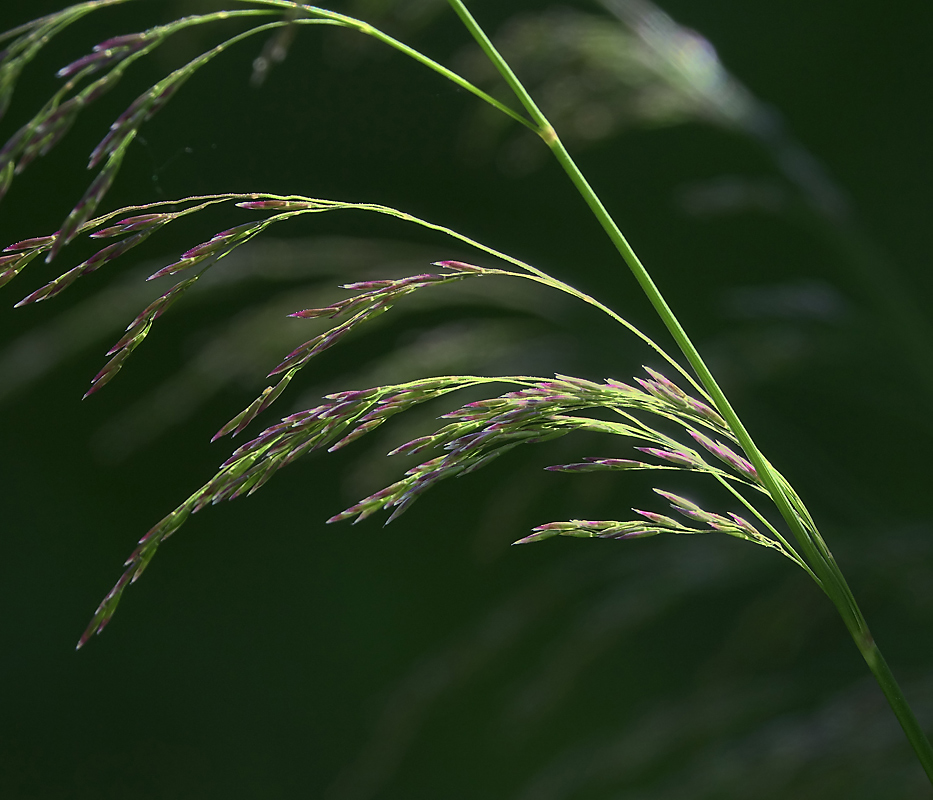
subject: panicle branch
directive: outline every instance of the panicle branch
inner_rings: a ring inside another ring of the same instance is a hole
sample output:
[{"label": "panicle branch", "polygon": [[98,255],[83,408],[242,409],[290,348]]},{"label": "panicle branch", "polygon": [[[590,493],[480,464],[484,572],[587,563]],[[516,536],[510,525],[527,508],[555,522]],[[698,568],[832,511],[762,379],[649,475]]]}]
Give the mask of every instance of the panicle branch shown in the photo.
[{"label": "panicle branch", "polygon": [[174,95],[196,71],[237,42],[251,35],[282,26],[286,22],[273,22],[257,26],[230,38],[177,69],[139,96],[112,124],[108,133],[91,153],[88,168],[92,169],[106,159],[106,163],[84,195],[65,220],[46,259],[51,261],[63,246],[72,240],[80,227],[94,212],[111,185],[121,165],[127,149],[142,125],[167,105]]},{"label": "panicle branch", "polygon": [[[358,326],[388,311],[403,298],[429,286],[437,286],[458,282],[466,278],[494,275],[512,274],[501,270],[486,269],[453,261],[438,263],[448,268],[448,272],[426,273],[395,279],[372,280],[345,284],[341,287],[358,293],[353,296],[325,307],[304,309],[288,316],[305,319],[326,318],[330,319],[347,318],[294,349],[269,373],[269,377],[285,373],[276,384],[268,386],[251,404],[222,427],[212,438],[216,440],[228,434],[237,435],[260,413],[264,411],[278,398],[295,375],[313,358],[334,345]],[[241,204],[255,209],[257,203]]]},{"label": "panicle branch", "polygon": [[[58,295],[81,277],[89,274],[112,262],[171,222],[222,202],[257,195],[214,195],[190,198],[176,203],[164,202],[122,209],[82,223],[77,232],[89,232],[90,239],[122,238],[104,247],[80,264],[47,283],[18,302],[16,307],[43,301]],[[94,378],[86,397],[100,389],[120,371],[129,356],[148,334],[154,321],[158,318],[213,265],[274,223],[314,209],[312,203],[299,208],[274,214],[260,221],[239,225],[217,234],[208,241],[189,249],[176,261],[150,276],[149,280],[200,267],[194,275],[178,282],[147,306],[128,326],[123,336],[106,354],[113,357]],[[7,247],[0,254],[0,286],[17,276],[29,262],[41,254],[52,252],[62,236],[58,233],[21,241]],[[133,210],[148,212],[126,217],[102,228],[114,218]],[[176,206],[175,210],[166,211],[156,210],[168,206]]]},{"label": "panicle branch", "polygon": [[[446,453],[409,469],[402,480],[368,497],[327,521],[332,522],[353,518],[358,522],[381,509],[393,509],[387,523],[398,517],[426,490],[445,478],[467,474],[485,465],[520,444],[538,443],[563,436],[572,431],[596,431],[643,440],[679,449],[635,448],[669,463],[660,465],[624,459],[588,459],[578,464],[558,465],[549,470],[568,472],[614,469],[624,470],[665,468],[707,472],[743,481],[745,475],[726,473],[707,464],[696,451],[676,442],[643,422],[637,424],[613,423],[569,413],[593,409],[649,411],[667,418],[693,415],[693,421],[709,425],[709,421],[679,397],[674,401],[667,395],[655,396],[610,379],[601,384],[558,374],[554,380],[530,379],[530,384],[496,398],[470,403],[441,417],[456,420],[431,435],[419,437],[393,450],[389,455],[414,455],[440,446]],[[633,423],[638,421],[624,413]]]},{"label": "panicle branch", "polygon": [[235,451],[213,478],[157,524],[140,539],[137,547],[126,561],[124,573],[101,603],[78,643],[80,649],[93,634],[101,632],[113,615],[127,586],[136,581],[150,562],[161,543],[179,529],[191,514],[209,505],[252,493],[273,476],[277,470],[310,451],[326,447],[335,450],[371,431],[396,414],[451,391],[490,380],[468,376],[429,379],[362,390],[346,391],[326,396],[322,405],[287,417]]},{"label": "panicle branch", "polygon": [[0,34],[0,41],[10,41],[0,53],[0,120],[10,105],[16,84],[22,71],[55,36],[87,14],[107,6],[120,4],[129,0],[92,0],[88,2],[80,3],[26,23],[12,30]]},{"label": "panicle branch", "polygon": [[[272,9],[244,9],[199,15],[192,15],[142,31],[111,37],[94,46],[91,52],[60,69],[56,75],[66,81],[31,119],[16,132],[0,149],[0,200],[5,195],[14,176],[20,174],[37,157],[45,156],[71,128],[81,111],[115,87],[131,64],[151,52],[175,33],[190,27],[236,17],[266,16],[279,13]],[[172,86],[172,94],[193,71],[233,42],[228,41],[206,54],[207,60],[196,59],[143,94],[118,121],[129,122],[128,113],[136,119],[136,129],[168,101],[163,90]],[[35,31],[23,33],[21,46],[7,48],[5,61],[0,66],[0,98],[6,85],[10,93],[23,67],[52,36],[37,36]],[[50,19],[40,31],[50,26],[55,33],[89,11],[112,3],[88,3],[58,13],[58,22]],[[121,135],[117,136],[113,129],[107,137],[110,146],[91,157],[91,168],[118,149],[124,137],[132,138],[132,125],[121,125]],[[69,96],[76,87],[91,76],[106,71],[103,75]]]},{"label": "panicle branch", "polygon": [[627,539],[643,538],[663,534],[702,534],[721,533],[776,550],[798,564],[799,558],[780,542],[763,534],[745,519],[731,512],[728,517],[706,511],[693,502],[672,493],[656,489],[654,491],[669,501],[673,510],[700,526],[686,525],[671,517],[655,512],[631,509],[644,520],[617,521],[613,520],[575,520],[548,523],[534,528],[533,533],[515,542],[521,544],[533,543],[557,536],[565,536],[582,538]]},{"label": "panicle branch", "polygon": [[[101,604],[80,641],[79,647],[105,626],[113,614],[125,588],[147,567],[159,545],[182,525],[189,515],[211,505],[255,492],[285,466],[315,450],[335,451],[376,429],[396,415],[461,388],[500,381],[518,387],[499,396],[471,402],[440,416],[447,422],[432,434],[418,437],[395,448],[389,455],[414,456],[436,448],[442,452],[407,470],[402,478],[328,519],[328,523],[351,519],[358,523],[381,510],[389,511],[388,525],[441,480],[474,472],[519,445],[544,442],[574,431],[600,431],[647,442],[657,446],[635,448],[665,463],[657,464],[628,459],[589,458],[580,463],[550,467],[552,471],[579,472],[598,470],[671,469],[708,473],[747,484],[739,455],[725,460],[732,473],[707,464],[699,453],[636,419],[631,412],[647,412],[678,422],[693,435],[692,424],[715,425],[703,408],[698,410],[675,384],[652,372],[652,382],[638,381],[642,389],[610,379],[601,383],[560,375],[551,380],[524,376],[493,378],[473,376],[446,376],[327,395],[319,405],[286,417],[237,449],[221,466],[215,476],[143,537],[126,563],[126,571]],[[796,561],[796,555],[733,512],[726,516],[704,510],[690,500],[656,489],[691,525],[652,511],[634,510],[642,519],[629,522],[576,520],[543,524],[517,543],[528,543],[559,535],[628,539],[664,534],[723,533],[775,549]],[[347,284],[359,295],[329,306],[298,313],[309,318],[347,314],[353,323],[418,288],[481,273],[477,268],[458,270],[448,261],[450,272]],[[292,365],[278,385],[268,389],[217,435],[239,430],[281,393],[297,366]],[[131,235],[147,222],[141,217],[124,219],[97,234],[116,235],[129,231]],[[579,413],[593,408],[621,412],[627,422],[609,422]],[[712,452],[722,459],[721,445]],[[145,311],[138,324],[147,324]]]}]

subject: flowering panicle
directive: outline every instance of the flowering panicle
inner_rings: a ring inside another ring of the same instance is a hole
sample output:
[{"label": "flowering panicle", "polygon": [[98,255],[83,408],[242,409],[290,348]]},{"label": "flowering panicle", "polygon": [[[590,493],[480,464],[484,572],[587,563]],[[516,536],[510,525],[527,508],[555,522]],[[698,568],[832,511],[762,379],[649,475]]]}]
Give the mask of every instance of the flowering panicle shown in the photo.
[{"label": "flowering panicle", "polygon": [[[418,497],[441,480],[477,470],[514,447],[549,440],[576,430],[590,430],[598,422],[598,429],[637,438],[651,438],[645,430],[621,423],[608,423],[566,413],[605,405],[607,396],[620,405],[645,403],[639,390],[613,382],[601,384],[563,376],[553,380],[523,377],[494,379],[471,376],[447,376],[328,395],[319,406],[285,417],[236,450],[212,479],[146,534],[127,562],[126,571],[98,609],[80,644],[102,629],[112,615],[124,589],[137,578],[150,561],[160,543],[179,528],[190,514],[210,505],[254,492],[280,469],[313,450],[334,451],[371,432],[397,414],[459,389],[495,381],[518,384],[520,388],[493,398],[472,402],[441,416],[449,422],[431,435],[417,438],[396,448],[391,454],[415,455],[431,448],[441,448],[443,453],[408,470],[402,479],[329,519],[329,523],[351,518],[358,522],[383,508],[391,511],[389,522],[405,511]],[[391,292],[394,286],[405,292],[419,281],[403,279],[350,285],[366,293]],[[276,389],[271,388],[256,400],[258,407],[269,404]],[[622,460],[603,460],[602,466],[622,467]],[[427,284],[450,279],[445,275],[420,283]]]},{"label": "flowering panicle", "polygon": [[[726,475],[721,469],[706,464],[698,453],[636,419],[629,411],[651,412],[666,418],[696,421],[705,415],[652,372],[651,392],[609,379],[601,383],[560,375],[551,380],[522,376],[492,379],[473,376],[447,376],[327,395],[320,405],[285,417],[233,452],[213,478],[143,536],[127,563],[125,572],[98,609],[78,646],[108,623],[125,588],[146,569],[160,543],[177,530],[191,514],[211,505],[255,492],[285,466],[313,450],[335,451],[376,429],[397,414],[459,389],[494,382],[510,383],[518,387],[498,396],[471,402],[440,416],[447,422],[431,435],[421,436],[395,448],[389,455],[418,455],[432,449],[441,452],[407,470],[402,478],[328,519],[330,523],[350,519],[359,522],[381,510],[389,511],[388,525],[439,481],[475,471],[517,446],[548,441],[575,431],[607,432],[656,445],[637,449],[666,463],[654,464],[631,459],[589,458],[579,463],[555,466],[551,471],[582,472],[599,470],[676,469]],[[758,531],[751,523],[733,513],[728,516],[707,512],[685,498],[656,489],[690,525],[656,512],[635,510],[642,519],[625,522],[576,520],[543,524],[517,543],[528,543],[556,536],[634,539],[665,533],[723,533],[773,548],[792,558],[783,545]],[[449,281],[482,269],[457,270],[456,262],[444,262],[450,273],[349,284],[359,295],[323,308],[298,313],[307,318],[352,313],[352,320],[425,285]],[[242,414],[230,421],[214,438],[240,430],[282,391],[296,368],[291,366],[278,385],[269,387]],[[143,312],[118,346],[117,358],[133,347],[138,328],[142,333],[171,299],[170,292]],[[578,413],[592,408],[623,411],[626,422],[609,422]],[[133,233],[136,223],[125,219],[106,231]],[[741,464],[726,461],[739,474]]]},{"label": "flowering panicle", "polygon": [[[510,380],[529,384],[495,398],[472,402],[441,417],[456,420],[431,435],[420,437],[393,450],[389,455],[414,455],[440,446],[446,453],[409,469],[403,479],[365,499],[327,521],[334,522],[355,517],[357,522],[381,509],[393,509],[388,521],[395,519],[429,488],[443,479],[472,472],[519,445],[543,442],[565,435],[575,430],[607,432],[632,438],[667,441],[649,427],[607,422],[569,414],[592,408],[637,406],[639,392],[631,387],[613,383],[599,384],[559,375],[556,380],[516,378]],[[617,460],[601,460],[598,468],[641,468],[640,462]]]}]

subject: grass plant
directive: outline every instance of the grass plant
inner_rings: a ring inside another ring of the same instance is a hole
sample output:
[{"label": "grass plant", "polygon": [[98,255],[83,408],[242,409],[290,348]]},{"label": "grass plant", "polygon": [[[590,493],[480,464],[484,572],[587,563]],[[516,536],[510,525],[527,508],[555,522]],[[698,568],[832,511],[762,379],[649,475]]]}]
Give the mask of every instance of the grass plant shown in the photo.
[{"label": "grass plant", "polygon": [[[316,450],[336,451],[373,431],[397,415],[462,390],[491,390],[486,398],[452,405],[435,431],[396,447],[389,456],[425,457],[393,483],[327,520],[359,522],[384,510],[390,523],[439,481],[472,473],[510,450],[582,431],[623,438],[633,444],[632,458],[594,456],[547,469],[567,473],[652,471],[658,475],[657,508],[633,510],[626,518],[544,521],[515,544],[528,544],[556,536],[626,540],[664,535],[723,534],[771,549],[805,571],[833,604],[889,703],[932,783],[933,750],[876,644],[854,596],[811,514],[791,485],[759,449],[688,334],[543,111],[461,0],[448,3],[514,97],[507,102],[362,20],[289,0],[250,0],[246,8],[188,16],[143,31],[109,38],[57,72],[62,85],[0,150],[0,197],[34,160],[48,154],[73,126],[83,110],[111,90],[130,67],[180,31],[237,18],[247,27],[156,82],[117,117],[88,160],[96,175],[55,232],[9,244],[0,255],[0,285],[10,282],[34,262],[61,260],[76,239],[107,242],[97,252],[25,296],[18,307],[52,299],[83,277],[105,267],[177,221],[210,209],[226,212],[234,224],[187,249],[149,277],[175,282],[131,321],[84,397],[99,391],[117,375],[163,315],[224,258],[271,227],[310,214],[347,210],[381,215],[438,232],[475,251],[486,266],[457,260],[438,261],[433,272],[344,284],[348,296],[323,307],[296,310],[291,316],[324,325],[269,372],[270,383],[249,405],[220,428],[214,438],[239,435],[275,403],[309,361],[410,296],[464,281],[514,279],[534,282],[597,309],[650,349],[667,365],[667,375],[650,368],[627,383],[611,377],[599,382],[573,377],[443,375],[328,394],[317,405],[268,425],[230,455],[215,475],[144,535],[78,642],[79,648],[109,623],[127,587],[148,567],[160,545],[196,511],[255,492],[283,467]],[[257,82],[283,53],[296,29],[303,26],[333,26],[352,30],[397,50],[465,90],[508,123],[529,131],[551,152],[636,279],[679,351],[676,357],[605,304],[534,267],[442,225],[387,206],[289,194],[253,193],[194,196],[98,213],[138,132],[204,66],[250,36],[266,37],[267,45],[253,67]],[[59,33],[88,14],[132,0],[92,0],[27,23],[0,36],[0,115],[8,108],[21,72]],[[705,509],[663,485],[670,472],[688,473],[723,487],[726,509]]]}]

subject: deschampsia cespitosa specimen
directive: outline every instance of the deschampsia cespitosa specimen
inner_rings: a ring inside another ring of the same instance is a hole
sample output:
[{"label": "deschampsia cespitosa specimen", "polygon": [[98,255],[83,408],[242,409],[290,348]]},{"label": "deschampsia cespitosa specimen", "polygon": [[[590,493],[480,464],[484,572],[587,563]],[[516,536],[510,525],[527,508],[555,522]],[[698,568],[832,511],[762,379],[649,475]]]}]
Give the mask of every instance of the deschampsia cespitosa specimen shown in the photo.
[{"label": "deschampsia cespitosa specimen", "polygon": [[[220,428],[214,439],[240,434],[278,399],[310,360],[413,294],[465,281],[529,280],[600,310],[655,353],[668,375],[651,368],[628,383],[610,377],[600,382],[573,377],[446,375],[332,393],[311,408],[286,416],[235,450],[214,476],[143,536],[119,580],[98,608],[77,646],[107,626],[126,588],[147,568],[160,544],[182,526],[192,512],[257,491],[284,466],[313,451],[342,449],[397,415],[464,389],[489,388],[488,398],[448,406],[435,431],[398,446],[388,455],[424,458],[396,481],[327,520],[358,522],[383,510],[391,522],[440,480],[471,474],[516,447],[549,441],[577,431],[620,437],[632,442],[631,459],[598,455],[547,469],[566,473],[657,471],[660,510],[634,509],[630,519],[545,521],[515,543],[531,543],[555,536],[633,539],[665,534],[724,534],[772,549],[805,570],[832,601],[890,702],[928,775],[933,779],[933,751],[878,650],[852,594],[809,512],[788,482],[760,452],[693,343],[538,105],[460,0],[449,1],[495,73],[515,95],[511,104],[360,19],[288,0],[253,0],[236,9],[188,16],[141,31],[109,37],[58,71],[61,86],[0,149],[0,199],[31,163],[49,153],[76,123],[82,111],[114,88],[125,72],[179,31],[239,19],[242,29],[173,71],[144,91],[118,116],[90,155],[88,168],[97,172],[56,231],[10,244],[0,254],[0,286],[18,277],[32,261],[62,261],[76,239],[106,242],[97,252],[22,298],[18,307],[54,298],[79,279],[110,264],[178,220],[211,209],[228,215],[231,226],[194,244],[149,277],[175,281],[130,322],[85,396],[96,393],[117,375],[163,315],[224,258],[271,227],[305,215],[337,211],[365,211],[436,231],[473,250],[480,265],[452,258],[434,263],[431,272],[344,284],[347,296],[324,307],[295,310],[292,315],[318,330],[269,372],[270,384],[244,410]],[[608,306],[544,272],[440,224],[383,205],[260,192],[202,195],[120,208],[98,214],[142,126],[163,110],[201,68],[251,36],[266,45],[254,63],[253,83],[261,83],[272,64],[284,57],[298,28],[323,25],[350,29],[398,50],[468,92],[505,122],[533,134],[552,152],[637,279],[686,361],[686,366]],[[61,31],[89,14],[134,0],[93,0],[35,20],[0,36],[0,117],[8,108],[21,72]],[[663,478],[673,470],[721,485],[726,507],[711,511],[663,486]],[[727,83],[731,100],[715,112],[733,126],[747,125],[754,107],[735,85]],[[623,19],[637,3],[607,3]]]}]

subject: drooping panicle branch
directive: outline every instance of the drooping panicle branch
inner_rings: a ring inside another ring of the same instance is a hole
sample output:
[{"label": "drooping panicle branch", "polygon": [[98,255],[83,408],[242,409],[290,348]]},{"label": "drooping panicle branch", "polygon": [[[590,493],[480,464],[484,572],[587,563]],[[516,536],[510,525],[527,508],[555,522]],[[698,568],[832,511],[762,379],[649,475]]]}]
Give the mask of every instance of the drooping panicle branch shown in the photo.
[{"label": "drooping panicle branch", "polygon": [[38,18],[0,35],[0,42],[5,41],[9,42],[0,53],[0,120],[4,116],[10,104],[16,84],[23,70],[41,51],[56,36],[72,24],[91,12],[110,6],[121,4],[129,0],[93,0],[71,6],[43,17]]},{"label": "drooping panicle branch", "polygon": [[[9,188],[14,176],[22,173],[35,158],[47,155],[71,128],[83,110],[114,88],[131,64],[149,54],[174,34],[191,27],[239,17],[267,16],[278,13],[273,9],[241,9],[186,17],[142,31],[110,37],[94,46],[91,52],[63,67],[55,74],[66,81],[30,120],[0,148],[0,200]],[[234,42],[230,40],[220,45],[200,60],[196,59],[143,94],[119,119],[120,131],[111,131],[92,156],[90,167],[95,166],[119,147],[120,141],[134,131],[131,121],[136,120],[136,129],[164,105],[171,95],[164,92],[167,87],[173,93],[192,72]],[[36,36],[34,32],[22,35],[31,44],[18,49],[8,48],[6,58],[0,65],[0,95],[5,87],[4,76],[8,80],[10,93],[21,70],[42,46],[48,43],[52,35]],[[56,32],[85,13],[112,3],[86,3],[59,13],[60,20],[52,26]],[[101,72],[105,73],[77,91],[73,91],[86,80]],[[106,141],[109,147],[101,149]],[[113,0],[118,3],[128,0]]]},{"label": "drooping panicle branch", "polygon": [[288,316],[303,319],[331,318],[347,318],[293,350],[269,373],[269,377],[284,374],[277,383],[266,388],[251,404],[222,427],[212,438],[216,440],[228,434],[237,435],[260,413],[264,411],[278,398],[295,375],[313,358],[333,346],[358,326],[385,313],[403,298],[425,288],[458,282],[470,277],[512,274],[501,270],[487,269],[452,261],[441,263],[450,271],[442,273],[424,273],[403,278],[356,282],[341,287],[358,293],[354,296],[325,307],[304,309]]},{"label": "drooping panicle branch", "polygon": [[728,517],[703,510],[693,502],[669,492],[655,489],[657,493],[669,501],[674,510],[688,519],[706,527],[695,527],[684,524],[668,516],[655,512],[631,509],[645,520],[618,521],[610,520],[576,520],[549,523],[536,527],[533,533],[515,542],[515,544],[527,544],[558,536],[565,536],[581,538],[628,539],[644,538],[661,534],[707,534],[722,533],[776,550],[792,560],[796,560],[783,544],[763,534],[749,522],[731,511]]},{"label": "drooping panicle branch", "polygon": [[[443,452],[407,470],[403,478],[328,519],[328,523],[349,519],[359,522],[383,509],[391,512],[387,522],[393,521],[438,482],[478,470],[519,445],[541,443],[578,431],[597,431],[669,448],[637,448],[668,463],[661,465],[625,459],[589,459],[578,465],[561,465],[549,469],[570,472],[597,469],[678,469],[730,478],[738,484],[747,484],[747,477],[734,468],[731,474],[705,462],[696,451],[680,444],[680,452],[693,454],[684,463],[670,457],[677,442],[630,415],[630,411],[679,420],[674,410],[689,408],[682,397],[649,393],[616,381],[594,382],[564,376],[548,379],[519,376],[492,378],[473,376],[447,376],[327,395],[319,406],[287,416],[236,450],[212,479],[145,535],[127,561],[126,571],[99,608],[78,646],[108,623],[125,589],[147,567],[159,545],[182,525],[190,514],[213,504],[253,493],[284,467],[310,452],[325,449],[331,453],[372,432],[396,415],[460,389],[495,382],[519,387],[496,397],[471,402],[440,416],[448,422],[431,435],[419,437],[395,448],[389,455],[413,456],[437,448]],[[650,511],[637,511],[647,522],[574,521],[541,525],[522,544],[558,535],[636,538],[664,533],[723,533],[773,548],[794,559],[796,555],[739,516],[709,513],[687,499],[658,490],[680,514],[707,527],[691,527]],[[385,291],[398,284],[408,288],[412,283],[377,281],[351,285],[365,292]],[[626,416],[626,422],[609,422],[580,413],[592,409],[616,411]],[[692,422],[709,425],[696,413]]]},{"label": "drooping panicle branch", "polygon": [[93,634],[101,632],[112,617],[127,586],[134,582],[148,565],[162,542],[178,530],[191,514],[209,505],[252,493],[268,480],[282,467],[311,451],[327,447],[333,451],[371,431],[396,414],[451,391],[488,380],[469,376],[431,379],[364,390],[343,392],[325,397],[321,405],[287,417],[235,451],[212,479],[151,529],[139,542],[138,546],[126,561],[123,575],[101,603],[78,643],[80,649]]}]

